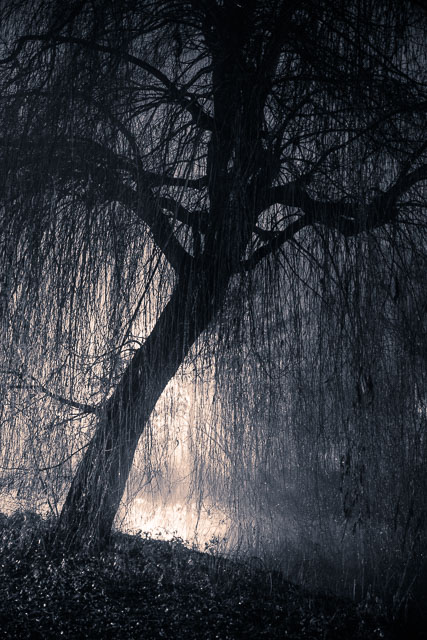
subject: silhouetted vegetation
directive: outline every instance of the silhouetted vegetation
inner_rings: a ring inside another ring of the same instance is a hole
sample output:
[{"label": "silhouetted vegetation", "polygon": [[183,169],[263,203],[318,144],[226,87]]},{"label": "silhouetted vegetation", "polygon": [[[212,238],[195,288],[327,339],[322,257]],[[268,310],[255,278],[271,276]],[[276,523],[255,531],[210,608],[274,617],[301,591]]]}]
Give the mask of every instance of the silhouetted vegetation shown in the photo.
[{"label": "silhouetted vegetation", "polygon": [[45,543],[50,524],[31,513],[17,513],[8,518],[2,516],[0,528],[1,559],[0,568],[0,638],[21,639],[79,638],[128,639],[239,639],[349,639],[360,640],[398,638],[406,623],[387,619],[386,612],[374,598],[358,604],[331,596],[313,594],[290,583],[278,572],[261,568],[257,562],[240,562],[186,548],[180,538],[168,542],[118,533],[114,535],[109,546],[98,556],[83,553],[63,554],[58,550],[51,552]]}]

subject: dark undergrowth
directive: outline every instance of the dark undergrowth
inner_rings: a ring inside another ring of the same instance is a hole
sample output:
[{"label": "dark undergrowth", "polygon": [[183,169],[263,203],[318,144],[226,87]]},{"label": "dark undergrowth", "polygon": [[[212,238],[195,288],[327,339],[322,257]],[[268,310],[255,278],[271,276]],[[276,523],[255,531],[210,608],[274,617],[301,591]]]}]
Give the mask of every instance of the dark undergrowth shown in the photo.
[{"label": "dark undergrowth", "polygon": [[50,525],[33,514],[18,513],[8,518],[0,515],[0,637],[19,640],[32,639],[86,638],[91,639],[187,639],[317,639],[328,640],[411,639],[427,637],[415,617],[394,619],[374,601],[355,603],[327,595],[313,594],[285,580],[281,574],[248,564],[189,549],[178,539],[168,542],[116,533],[107,549],[97,556],[49,552],[44,542]]}]

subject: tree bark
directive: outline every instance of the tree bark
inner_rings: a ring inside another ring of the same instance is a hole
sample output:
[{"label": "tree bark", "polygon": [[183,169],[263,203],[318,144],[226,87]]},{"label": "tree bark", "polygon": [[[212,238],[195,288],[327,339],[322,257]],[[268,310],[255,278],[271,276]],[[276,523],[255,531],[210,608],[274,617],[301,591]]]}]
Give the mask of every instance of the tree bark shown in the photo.
[{"label": "tree bark", "polygon": [[160,395],[181,364],[196,339],[205,330],[220,307],[230,276],[214,277],[215,269],[197,271],[194,264],[180,276],[170,300],[164,309],[150,335],[128,365],[117,388],[108,401],[100,418],[94,435],[79,465],[61,512],[56,532],[56,540],[68,548],[85,548],[100,549],[108,542],[113,524],[125,487],[139,439]]}]

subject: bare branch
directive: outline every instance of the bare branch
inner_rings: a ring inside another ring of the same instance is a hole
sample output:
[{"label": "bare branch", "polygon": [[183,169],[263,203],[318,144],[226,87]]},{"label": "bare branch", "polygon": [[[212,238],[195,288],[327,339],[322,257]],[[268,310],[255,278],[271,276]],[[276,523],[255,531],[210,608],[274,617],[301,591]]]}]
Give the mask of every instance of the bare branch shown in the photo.
[{"label": "bare branch", "polygon": [[176,220],[182,222],[182,223],[198,229],[202,233],[206,230],[207,224],[206,213],[202,211],[190,211],[173,198],[166,196],[158,198],[158,202],[161,207],[173,213]]},{"label": "bare branch", "polygon": [[76,455],[87,448],[89,444],[85,444],[80,447],[67,456],[59,462],[52,465],[47,466],[43,467],[34,467],[30,468],[22,467],[12,467],[0,466],[0,469],[7,472],[16,471],[27,473],[37,473],[51,470],[60,467]]},{"label": "bare branch", "polygon": [[14,376],[21,380],[22,384],[9,385],[9,388],[33,391],[44,394],[54,400],[77,409],[85,414],[89,413],[94,414],[99,414],[99,408],[95,406],[80,402],[53,392],[37,381],[35,377],[30,375],[29,378],[34,382],[27,384],[25,381],[24,375],[22,373],[15,371],[7,371],[6,373]]},{"label": "bare branch", "polygon": [[242,262],[240,266],[242,270],[247,271],[251,270],[265,258],[279,249],[282,245],[290,240],[301,230],[311,224],[309,219],[305,216],[302,216],[288,225],[284,230],[273,235],[267,244],[264,245],[259,248],[246,260]]},{"label": "bare branch", "polygon": [[158,80],[162,84],[169,94],[170,101],[178,104],[186,110],[192,117],[193,123],[199,127],[208,131],[213,131],[214,127],[213,118],[203,110],[196,97],[184,89],[180,89],[167,76],[167,75],[149,63],[123,50],[74,37],[62,37],[58,36],[29,34],[20,38],[14,52],[6,58],[0,60],[0,64],[5,64],[10,62],[18,56],[26,42],[34,42],[38,41],[50,43],[54,46],[62,44],[74,44],[95,51],[111,54],[133,65],[142,69]]},{"label": "bare branch", "polygon": [[321,224],[339,231],[345,236],[350,236],[377,228],[396,219],[399,211],[396,205],[399,198],[417,183],[427,179],[427,165],[422,165],[410,173],[403,173],[388,190],[375,197],[370,204],[363,207],[358,203],[343,201],[323,201],[314,199],[310,197],[300,183],[296,182],[274,187],[267,191],[262,203],[264,209],[276,204],[299,208],[304,214],[304,219],[311,224]]},{"label": "bare branch", "polygon": [[184,187],[199,190],[207,186],[207,177],[203,176],[198,179],[179,178],[166,174],[156,173],[151,171],[145,170],[141,159],[137,157],[135,161],[119,154],[98,142],[88,138],[76,137],[70,143],[74,152],[81,144],[83,157],[86,161],[88,157],[87,153],[90,149],[91,154],[97,154],[101,158],[128,172],[132,177],[137,182],[142,180],[147,186],[154,187],[168,186],[175,187]]},{"label": "bare branch", "polygon": [[412,172],[401,175],[389,189],[375,198],[361,210],[360,204],[341,201],[321,201],[311,198],[301,186],[296,182],[274,187],[268,191],[263,202],[264,208],[277,204],[299,208],[304,214],[280,232],[266,230],[256,227],[254,231],[258,237],[266,243],[255,251],[249,259],[243,262],[241,266],[245,270],[251,270],[262,260],[276,251],[285,243],[292,239],[296,233],[305,227],[320,224],[337,230],[347,237],[371,230],[393,221],[397,218],[399,211],[397,204],[398,199],[417,183],[427,179],[427,165],[422,165]]}]

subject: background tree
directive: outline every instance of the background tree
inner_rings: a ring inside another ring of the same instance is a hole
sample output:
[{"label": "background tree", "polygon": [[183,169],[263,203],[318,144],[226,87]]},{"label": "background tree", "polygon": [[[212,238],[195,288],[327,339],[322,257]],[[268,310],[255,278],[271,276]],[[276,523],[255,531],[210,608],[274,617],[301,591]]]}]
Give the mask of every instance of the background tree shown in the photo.
[{"label": "background tree", "polygon": [[[217,359],[216,372],[232,343],[245,352],[246,324],[260,322],[269,335],[259,363],[280,358],[280,341],[295,335],[295,365],[311,339],[300,283],[315,284],[348,340],[341,344],[355,351],[347,360],[317,361],[333,371],[356,414],[374,402],[375,386],[365,339],[373,328],[360,312],[369,296],[370,279],[363,280],[365,258],[379,265],[404,251],[423,256],[426,161],[425,13],[412,3],[385,1],[348,2],[216,1],[184,2],[131,0],[127,2],[73,2],[5,3],[2,28],[1,255],[2,263],[3,385],[9,422],[17,419],[10,402],[17,389],[62,405],[60,416],[36,427],[38,456],[51,450],[70,452],[56,463],[74,475],[59,517],[58,530],[67,543],[101,545],[109,536],[141,435],[163,390],[190,353]],[[234,452],[245,443],[244,426],[236,418],[239,395],[224,403]],[[386,290],[399,301],[404,280],[392,270]],[[332,334],[320,325],[315,344],[332,349]],[[345,382],[346,366],[359,376],[352,391]],[[284,291],[295,293],[293,309],[285,310]],[[295,375],[295,388],[301,395],[302,368]],[[317,279],[303,277],[309,263]],[[366,253],[371,237],[380,249]],[[285,316],[284,330],[270,333]],[[35,418],[29,423],[33,447]],[[325,406],[319,389],[319,413]]]}]

